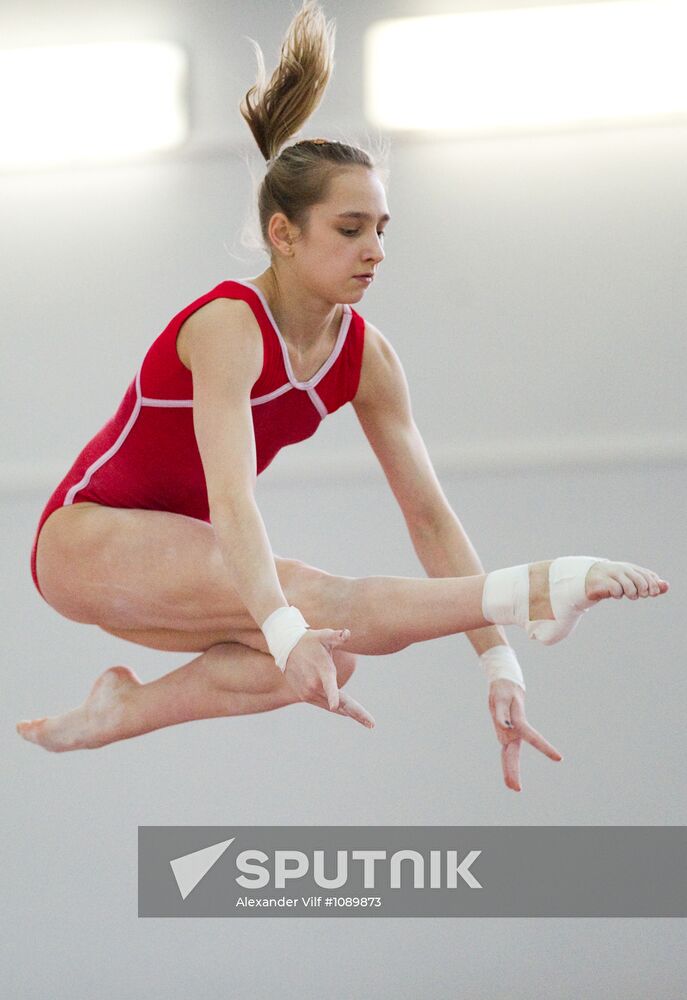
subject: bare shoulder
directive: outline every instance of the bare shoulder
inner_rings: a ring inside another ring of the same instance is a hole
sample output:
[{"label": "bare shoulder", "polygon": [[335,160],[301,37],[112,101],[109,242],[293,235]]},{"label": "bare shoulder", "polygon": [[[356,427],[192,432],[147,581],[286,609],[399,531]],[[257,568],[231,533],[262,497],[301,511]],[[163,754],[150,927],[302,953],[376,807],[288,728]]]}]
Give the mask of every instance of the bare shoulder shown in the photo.
[{"label": "bare shoulder", "polygon": [[258,364],[258,376],[261,368],[263,348],[260,327],[249,304],[243,300],[220,297],[210,301],[195,311],[182,325],[177,335],[176,346],[178,356],[182,364],[191,372],[199,355],[224,349],[227,353],[234,352],[249,363]]},{"label": "bare shoulder", "polygon": [[388,386],[390,372],[400,367],[400,362],[392,345],[385,335],[374,325],[365,319],[364,348],[359,385],[353,401],[354,408],[361,408],[374,405],[379,402],[380,397]]}]

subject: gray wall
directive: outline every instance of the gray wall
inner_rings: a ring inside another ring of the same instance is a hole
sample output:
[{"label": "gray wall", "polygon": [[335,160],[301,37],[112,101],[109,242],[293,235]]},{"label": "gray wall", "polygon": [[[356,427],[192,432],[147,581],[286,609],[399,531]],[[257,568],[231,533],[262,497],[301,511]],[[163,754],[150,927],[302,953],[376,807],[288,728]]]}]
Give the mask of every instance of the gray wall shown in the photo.
[{"label": "gray wall", "polygon": [[[392,340],[406,368],[416,415],[446,493],[488,569],[573,552],[607,555],[653,567],[672,583],[668,598],[608,603],[588,615],[570,640],[548,650],[508,630],[528,681],[528,717],[566,756],[558,765],[525,747],[521,795],[505,789],[482,677],[472,648],[462,635],[417,645],[389,657],[363,657],[349,689],[378,719],[374,733],[307,706],[168,729],[92,752],[52,755],[17,738],[15,720],[61,712],[79,703],[103,668],[123,662],[149,681],[190,659],[136,647],[60,617],[35,593],[27,566],[39,510],[77,452],[113,412],[149,343],[180,308],[224,278],[258,274],[266,260],[243,250],[239,238],[251,198],[248,133],[236,105],[254,76],[249,35],[259,40],[270,64],[295,4],[60,3],[4,2],[0,15],[2,46],[100,38],[167,37],[187,45],[192,61],[194,131],[188,151],[132,166],[1,176],[3,231],[2,502],[4,678],[0,734],[5,825],[1,976],[15,998],[253,997],[494,997],[678,997],[684,980],[684,923],[670,920],[516,920],[166,921],[136,917],[136,841],[138,824],[685,825],[683,617],[679,611],[687,557],[683,519],[687,445],[684,395],[687,245],[684,128],[632,129],[473,142],[392,138],[387,259],[359,309]],[[259,501],[275,551],[344,575],[424,575],[393,500],[350,407],[327,420],[314,439],[283,453],[258,481]],[[420,12],[412,3],[328,2],[338,25],[337,67],[329,93],[303,134],[376,139],[362,115],[361,42],[364,25],[382,16]],[[497,4],[437,3],[428,10],[486,9]]]}]

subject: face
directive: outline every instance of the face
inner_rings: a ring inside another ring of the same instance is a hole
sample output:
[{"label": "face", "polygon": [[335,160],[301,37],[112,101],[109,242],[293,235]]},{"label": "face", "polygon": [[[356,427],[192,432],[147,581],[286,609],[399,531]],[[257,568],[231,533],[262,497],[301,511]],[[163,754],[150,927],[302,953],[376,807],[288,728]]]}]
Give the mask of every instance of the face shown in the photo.
[{"label": "face", "polygon": [[292,227],[293,241],[293,255],[287,258],[290,268],[303,285],[332,304],[360,302],[371,281],[358,280],[357,275],[375,275],[384,257],[384,232],[388,219],[388,210],[384,187],[375,171],[365,167],[356,166],[339,172],[331,179],[327,200],[311,207],[304,232]]}]

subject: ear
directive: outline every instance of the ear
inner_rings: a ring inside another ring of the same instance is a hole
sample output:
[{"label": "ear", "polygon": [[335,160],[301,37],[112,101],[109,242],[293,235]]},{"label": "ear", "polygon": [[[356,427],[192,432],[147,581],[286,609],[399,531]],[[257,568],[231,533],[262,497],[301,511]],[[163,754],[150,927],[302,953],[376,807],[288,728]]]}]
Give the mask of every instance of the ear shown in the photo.
[{"label": "ear", "polygon": [[292,245],[295,241],[298,233],[298,227],[294,226],[283,213],[277,212],[271,216],[268,226],[268,236],[271,243],[275,250],[283,256],[293,256],[293,251]]}]

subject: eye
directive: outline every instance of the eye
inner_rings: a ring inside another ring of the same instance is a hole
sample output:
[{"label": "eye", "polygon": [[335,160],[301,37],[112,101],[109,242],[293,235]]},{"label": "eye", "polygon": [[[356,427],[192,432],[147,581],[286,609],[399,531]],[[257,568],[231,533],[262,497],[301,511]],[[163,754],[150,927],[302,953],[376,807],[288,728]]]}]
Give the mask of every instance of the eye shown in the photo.
[{"label": "eye", "polygon": [[[358,235],[360,230],[356,229],[352,230],[348,229],[340,229],[340,232],[344,235],[351,237]],[[378,231],[377,234],[380,238],[385,238],[385,231]]]}]

